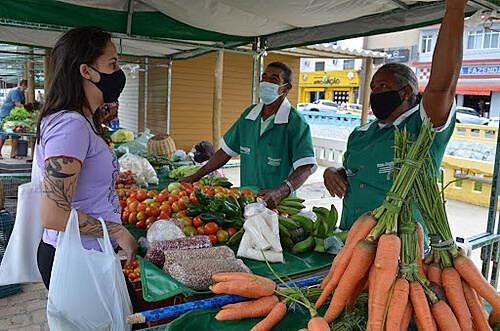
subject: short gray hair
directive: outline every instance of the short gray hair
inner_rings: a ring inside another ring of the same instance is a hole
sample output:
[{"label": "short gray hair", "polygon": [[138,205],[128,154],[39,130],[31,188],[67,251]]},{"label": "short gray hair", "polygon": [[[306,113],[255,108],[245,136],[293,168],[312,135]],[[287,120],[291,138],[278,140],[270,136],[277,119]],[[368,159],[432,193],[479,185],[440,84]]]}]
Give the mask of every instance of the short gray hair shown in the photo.
[{"label": "short gray hair", "polygon": [[419,95],[418,82],[417,78],[415,74],[410,67],[403,64],[397,63],[388,63],[379,68],[378,70],[385,70],[390,71],[398,82],[401,88],[402,88],[408,85],[412,88],[412,95],[410,103],[413,106],[420,101]]}]

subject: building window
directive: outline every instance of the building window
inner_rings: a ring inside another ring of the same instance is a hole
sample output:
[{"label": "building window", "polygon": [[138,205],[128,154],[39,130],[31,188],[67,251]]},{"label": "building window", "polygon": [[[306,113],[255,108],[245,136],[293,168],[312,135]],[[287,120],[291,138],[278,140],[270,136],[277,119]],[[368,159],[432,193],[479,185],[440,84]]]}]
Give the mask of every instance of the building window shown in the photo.
[{"label": "building window", "polygon": [[325,62],[323,61],[321,62],[316,62],[315,65],[315,71],[324,71],[325,69]]},{"label": "building window", "polygon": [[423,35],[422,38],[422,53],[430,53],[432,52],[433,36],[431,35]]},{"label": "building window", "polygon": [[344,60],[343,63],[343,69],[346,70],[353,70],[354,68],[354,63],[355,65],[354,59],[350,59],[352,60]]},{"label": "building window", "polygon": [[490,30],[477,30],[468,32],[467,49],[493,49],[499,47],[499,32]]}]

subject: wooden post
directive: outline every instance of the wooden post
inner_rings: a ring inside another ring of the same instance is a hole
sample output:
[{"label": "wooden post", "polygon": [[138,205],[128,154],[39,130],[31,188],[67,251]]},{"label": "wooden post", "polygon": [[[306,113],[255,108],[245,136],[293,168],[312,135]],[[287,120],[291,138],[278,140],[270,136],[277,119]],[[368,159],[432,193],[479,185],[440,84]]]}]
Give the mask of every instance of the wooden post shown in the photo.
[{"label": "wooden post", "polygon": [[366,61],[365,76],[363,94],[362,98],[363,102],[363,106],[361,118],[361,125],[363,125],[367,123],[367,119],[368,113],[370,106],[370,84],[372,77],[373,58],[367,58]]},{"label": "wooden post", "polygon": [[48,92],[50,77],[50,57],[51,51],[47,49],[44,50],[43,62],[44,82],[44,101],[46,97],[46,96]]},{"label": "wooden post", "polygon": [[212,138],[214,150],[217,151],[220,147],[219,141],[221,137],[221,108],[222,94],[223,72],[223,51],[217,51],[216,58],[214,80],[213,108],[213,136]]},{"label": "wooden post", "polygon": [[29,47],[28,50],[29,55],[27,57],[27,73],[28,87],[29,87],[27,95],[27,102],[34,102],[35,100],[35,90],[34,69],[34,65],[33,48]]}]

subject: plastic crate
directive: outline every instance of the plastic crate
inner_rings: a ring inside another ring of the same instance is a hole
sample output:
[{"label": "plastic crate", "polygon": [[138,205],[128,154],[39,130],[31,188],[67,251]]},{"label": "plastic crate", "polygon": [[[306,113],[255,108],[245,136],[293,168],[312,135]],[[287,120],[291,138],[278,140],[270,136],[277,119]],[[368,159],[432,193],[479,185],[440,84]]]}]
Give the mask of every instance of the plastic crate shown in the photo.
[{"label": "plastic crate", "polygon": [[31,180],[28,178],[2,178],[1,180],[4,186],[5,198],[16,198],[17,200],[18,194],[18,187],[23,184],[28,182]]},{"label": "plastic crate", "polygon": [[4,205],[5,210],[7,210],[10,214],[13,220],[15,220],[17,209],[17,198],[5,198]]},{"label": "plastic crate", "polygon": [[[9,240],[13,229],[14,223],[13,219],[10,213],[5,209],[0,210],[0,263],[3,257]],[[0,298],[3,297],[18,293],[21,289],[20,284],[11,284],[13,285],[0,286]]]},{"label": "plastic crate", "polygon": [[19,284],[11,284],[13,285],[0,286],[0,298],[1,298],[15,294],[19,293],[21,290],[21,285]]}]

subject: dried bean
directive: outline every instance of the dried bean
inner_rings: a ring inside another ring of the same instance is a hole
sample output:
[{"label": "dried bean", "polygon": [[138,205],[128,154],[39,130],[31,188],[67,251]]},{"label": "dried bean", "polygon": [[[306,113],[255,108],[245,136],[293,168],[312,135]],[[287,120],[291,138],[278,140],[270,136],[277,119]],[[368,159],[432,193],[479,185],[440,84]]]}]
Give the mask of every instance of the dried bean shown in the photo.
[{"label": "dried bean", "polygon": [[183,250],[203,248],[210,247],[212,246],[209,236],[202,235],[204,236],[194,236],[170,240],[156,242],[152,243],[145,256],[144,259],[156,265],[157,267],[162,268],[165,262],[165,256],[164,252],[170,250]]},{"label": "dried bean", "polygon": [[170,250],[164,252],[165,256],[165,263],[163,269],[168,275],[168,266],[174,263],[185,260],[202,259],[235,259],[235,255],[232,249],[226,246],[218,246],[214,247],[186,250]]}]

